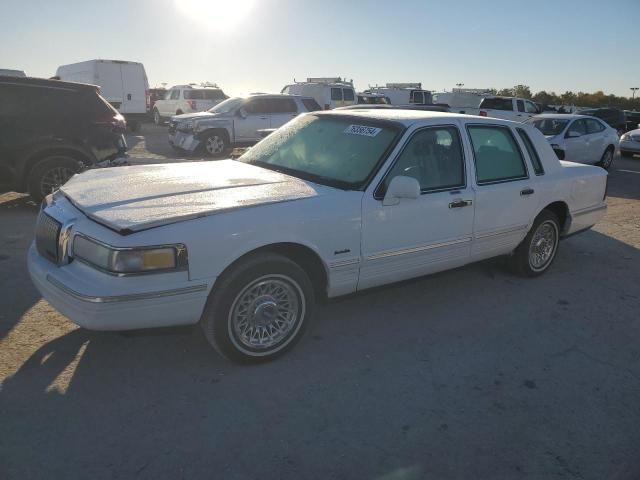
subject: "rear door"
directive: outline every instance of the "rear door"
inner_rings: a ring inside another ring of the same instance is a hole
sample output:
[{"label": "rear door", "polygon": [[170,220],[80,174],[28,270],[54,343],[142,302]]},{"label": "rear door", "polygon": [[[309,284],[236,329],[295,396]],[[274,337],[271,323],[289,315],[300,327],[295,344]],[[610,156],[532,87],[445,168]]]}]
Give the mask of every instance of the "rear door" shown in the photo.
[{"label": "rear door", "polygon": [[531,181],[524,157],[512,129],[504,125],[478,124],[468,124],[466,128],[470,154],[475,172],[475,197],[476,201],[473,234],[472,260],[478,260],[511,252],[525,236],[537,209],[540,192],[535,191],[535,181]]},{"label": "rear door", "polygon": [[237,142],[252,142],[257,141],[261,138],[257,131],[270,128],[270,121],[269,110],[271,107],[268,103],[265,98],[255,97],[247,100],[242,108],[243,115],[235,117],[235,137]]},{"label": "rear door", "polygon": [[100,87],[100,93],[108,102],[122,113],[124,113],[124,91],[122,73],[120,64],[112,61],[96,61],[96,79],[97,83]]},{"label": "rear door", "polygon": [[270,128],[278,128],[296,117],[299,114],[297,104],[293,98],[271,98],[269,99],[265,99],[267,103],[267,108],[270,120]]},{"label": "rear door", "polygon": [[[567,132],[565,135],[565,160],[581,163],[590,163],[589,140],[587,133],[587,125],[584,119],[576,120],[567,128]],[[579,134],[575,137],[570,137],[571,134]]]},{"label": "rear door", "polygon": [[148,86],[144,70],[140,64],[125,62],[127,63],[120,63],[120,67],[122,80],[123,96],[123,102],[120,111],[123,113],[129,113],[142,114],[146,113],[147,103],[147,98]]},{"label": "rear door", "polygon": [[595,119],[586,119],[587,141],[588,157],[587,161],[592,164],[599,162],[605,150],[607,142],[607,138],[605,126],[599,121]]}]

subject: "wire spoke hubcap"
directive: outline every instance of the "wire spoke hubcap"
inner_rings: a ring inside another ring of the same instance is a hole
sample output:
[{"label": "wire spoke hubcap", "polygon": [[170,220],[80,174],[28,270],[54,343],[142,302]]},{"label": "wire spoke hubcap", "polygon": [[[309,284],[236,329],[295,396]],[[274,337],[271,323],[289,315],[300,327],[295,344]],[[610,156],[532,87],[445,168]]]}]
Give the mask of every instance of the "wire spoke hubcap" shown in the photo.
[{"label": "wire spoke hubcap", "polygon": [[285,341],[296,328],[304,314],[304,298],[301,288],[290,278],[283,275],[270,275],[258,279],[251,283],[240,292],[234,301],[229,315],[230,329],[233,336],[246,348],[263,351],[272,349]]},{"label": "wire spoke hubcap", "polygon": [[546,221],[539,225],[532,238],[529,251],[529,261],[531,268],[538,271],[544,269],[550,262],[553,257],[557,244],[558,234],[556,225],[550,221]]}]

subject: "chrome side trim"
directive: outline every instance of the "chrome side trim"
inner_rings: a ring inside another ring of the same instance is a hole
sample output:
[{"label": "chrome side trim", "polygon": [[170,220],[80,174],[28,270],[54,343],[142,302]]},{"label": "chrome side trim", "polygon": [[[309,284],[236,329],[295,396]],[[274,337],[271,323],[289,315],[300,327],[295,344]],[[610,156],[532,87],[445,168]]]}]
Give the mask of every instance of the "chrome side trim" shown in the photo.
[{"label": "chrome side trim", "polygon": [[205,284],[169,290],[124,295],[114,296],[94,296],[82,294],[68,287],[47,273],[46,277],[47,281],[60,290],[78,300],[93,303],[112,303],[143,300],[159,298],[180,295],[201,292],[207,290],[207,285]]},{"label": "chrome side trim", "polygon": [[572,216],[579,216],[607,209],[607,204],[602,204],[604,205],[600,205],[593,207],[588,207],[571,213]]},{"label": "chrome side trim", "polygon": [[347,266],[356,265],[360,263],[360,259],[349,259],[345,260],[339,261],[329,264],[329,268],[331,269],[343,267]]},{"label": "chrome side trim", "polygon": [[392,257],[401,255],[410,254],[433,249],[454,245],[459,244],[466,243],[471,241],[471,237],[467,237],[461,239],[445,242],[433,244],[426,245],[412,248],[381,253],[368,256],[365,260],[375,260],[383,258]]},{"label": "chrome side trim", "polygon": [[519,232],[527,229],[529,225],[522,225],[520,226],[514,227],[498,231],[482,234],[476,234],[475,237],[477,239],[481,239],[499,235],[508,234]]}]

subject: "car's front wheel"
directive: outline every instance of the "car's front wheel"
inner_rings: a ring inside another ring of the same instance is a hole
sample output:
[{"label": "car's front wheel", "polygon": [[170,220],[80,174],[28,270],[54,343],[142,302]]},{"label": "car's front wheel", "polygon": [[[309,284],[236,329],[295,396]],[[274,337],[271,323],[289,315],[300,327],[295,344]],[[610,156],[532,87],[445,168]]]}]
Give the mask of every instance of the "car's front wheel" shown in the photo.
[{"label": "car's front wheel", "polygon": [[221,277],[211,294],[201,320],[201,325],[208,341],[223,356],[240,363],[256,363],[272,360],[290,349],[303,335],[311,320],[315,301],[313,285],[309,277],[299,265],[282,255],[268,253],[253,256],[241,261]]},{"label": "car's front wheel", "polygon": [[212,132],[205,137],[203,142],[203,146],[204,154],[209,157],[216,158],[223,157],[228,150],[228,141],[226,137],[223,133],[219,132]]},{"label": "car's front wheel", "polygon": [[560,232],[560,226],[558,218],[556,214],[548,210],[543,210],[535,220],[528,234],[514,252],[510,260],[512,266],[515,271],[522,276],[533,277],[543,274],[552,264],[556,256],[559,244]]},{"label": "car's front wheel", "polygon": [[44,197],[58,189],[68,181],[72,176],[80,171],[82,166],[80,162],[68,156],[62,155],[54,155],[46,158],[38,162],[33,168],[29,174],[28,181],[28,190],[33,200],[40,203]]}]

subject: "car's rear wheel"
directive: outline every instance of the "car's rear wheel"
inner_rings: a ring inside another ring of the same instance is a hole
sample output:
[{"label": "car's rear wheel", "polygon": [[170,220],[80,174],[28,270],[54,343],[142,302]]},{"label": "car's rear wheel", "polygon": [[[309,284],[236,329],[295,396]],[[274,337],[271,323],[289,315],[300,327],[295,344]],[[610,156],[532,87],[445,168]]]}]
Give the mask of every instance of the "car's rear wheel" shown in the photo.
[{"label": "car's rear wheel", "polygon": [[292,348],[303,335],[311,320],[315,301],[313,285],[309,277],[299,265],[282,255],[268,253],[249,257],[236,265],[221,278],[211,294],[201,320],[201,325],[208,341],[223,356],[240,363],[256,363],[272,360]]},{"label": "car's rear wheel", "polygon": [[228,149],[228,141],[226,137],[223,133],[219,132],[212,132],[205,137],[203,141],[203,146],[204,154],[209,157],[218,158],[223,156],[227,153]]},{"label": "car's rear wheel", "polygon": [[155,124],[157,125],[161,125],[162,123],[162,118],[157,109],[154,109],[153,114],[153,119]]},{"label": "car's rear wheel", "polygon": [[559,244],[560,232],[560,226],[558,218],[556,214],[548,210],[544,210],[538,215],[526,237],[516,249],[510,259],[511,266],[517,273],[523,276],[532,277],[538,276],[546,272],[553,262],[556,256]]},{"label": "car's rear wheel", "polygon": [[603,155],[598,163],[598,167],[599,166],[607,170],[611,167],[613,160],[614,151],[612,147],[608,147],[603,154]]}]

